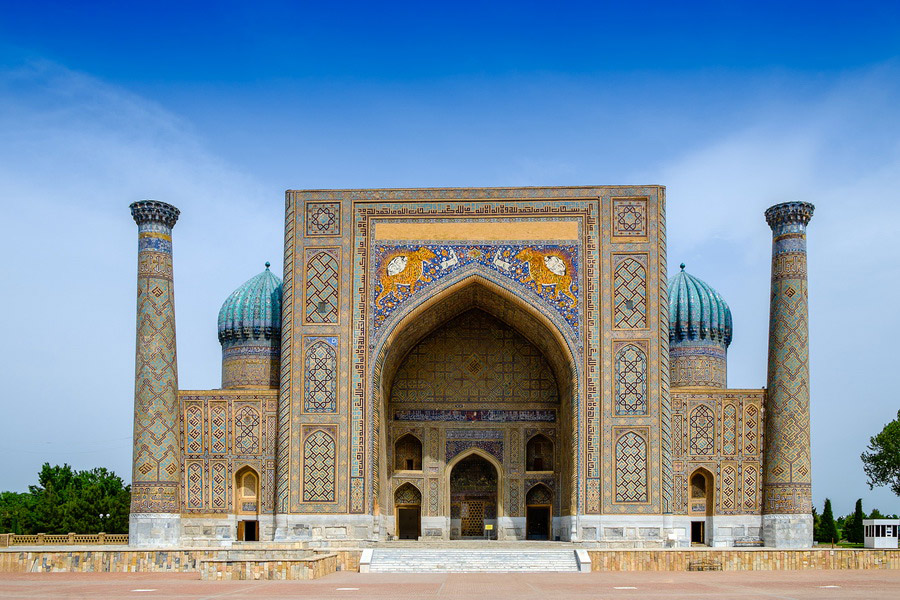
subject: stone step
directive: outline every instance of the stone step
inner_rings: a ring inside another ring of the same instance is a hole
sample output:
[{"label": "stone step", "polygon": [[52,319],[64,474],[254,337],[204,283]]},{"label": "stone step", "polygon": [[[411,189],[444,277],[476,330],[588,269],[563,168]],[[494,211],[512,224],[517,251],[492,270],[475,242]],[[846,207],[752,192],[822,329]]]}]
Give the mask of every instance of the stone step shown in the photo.
[{"label": "stone step", "polygon": [[486,549],[477,550],[469,549],[446,548],[436,549],[377,548],[372,551],[369,572],[575,572],[579,570],[574,551],[570,550],[525,550],[519,551],[503,549],[490,550]]}]

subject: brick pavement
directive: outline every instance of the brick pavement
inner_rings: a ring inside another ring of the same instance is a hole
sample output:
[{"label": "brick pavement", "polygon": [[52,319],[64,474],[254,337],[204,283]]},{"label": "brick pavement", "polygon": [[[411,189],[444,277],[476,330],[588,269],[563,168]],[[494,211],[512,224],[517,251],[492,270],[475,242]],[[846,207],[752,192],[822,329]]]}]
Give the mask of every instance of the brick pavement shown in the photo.
[{"label": "brick pavement", "polygon": [[259,581],[203,582],[193,573],[170,574],[154,573],[94,573],[0,574],[0,599],[87,599],[118,600],[129,599],[164,600],[271,600],[287,598],[317,599],[475,599],[479,600],[630,599],[648,600],[694,598],[714,600],[749,599],[786,600],[827,599],[872,600],[900,598],[900,571],[878,570],[852,571],[814,571],[691,572],[623,572],[512,574],[367,574],[341,572],[313,581]]}]

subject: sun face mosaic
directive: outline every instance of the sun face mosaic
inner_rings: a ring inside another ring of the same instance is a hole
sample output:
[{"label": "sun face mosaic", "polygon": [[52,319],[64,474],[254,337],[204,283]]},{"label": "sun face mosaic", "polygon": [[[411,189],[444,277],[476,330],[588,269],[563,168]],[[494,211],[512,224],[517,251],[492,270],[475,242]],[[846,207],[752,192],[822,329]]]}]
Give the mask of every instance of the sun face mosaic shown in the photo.
[{"label": "sun face mosaic", "polygon": [[580,324],[580,295],[581,290],[578,248],[573,245],[543,245],[477,244],[425,245],[411,244],[407,245],[379,245],[374,248],[373,261],[376,266],[376,282],[373,300],[373,332],[377,332],[393,312],[409,299],[418,294],[427,294],[431,285],[471,265],[476,264],[486,267],[536,294],[558,313],[576,333]]}]

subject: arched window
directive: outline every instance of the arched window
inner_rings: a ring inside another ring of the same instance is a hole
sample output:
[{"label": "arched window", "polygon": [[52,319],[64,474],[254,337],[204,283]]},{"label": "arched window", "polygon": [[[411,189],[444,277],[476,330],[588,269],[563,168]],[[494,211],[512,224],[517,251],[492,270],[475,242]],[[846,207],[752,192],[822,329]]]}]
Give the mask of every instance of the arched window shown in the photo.
[{"label": "arched window", "polygon": [[422,470],[422,444],[413,434],[406,434],[396,441],[395,448],[395,470],[414,470],[418,471]]},{"label": "arched window", "polygon": [[236,512],[245,514],[258,512],[259,486],[259,478],[255,470],[250,467],[244,467],[237,472],[235,476],[235,492],[234,496],[236,505]]},{"label": "arched window", "polygon": [[554,469],[553,464],[553,442],[544,435],[538,434],[531,438],[528,442],[526,448],[526,471],[551,471]]},{"label": "arched window", "polygon": [[690,512],[697,514],[713,515],[713,477],[711,473],[703,468],[698,468],[691,476],[689,481],[690,485]]}]

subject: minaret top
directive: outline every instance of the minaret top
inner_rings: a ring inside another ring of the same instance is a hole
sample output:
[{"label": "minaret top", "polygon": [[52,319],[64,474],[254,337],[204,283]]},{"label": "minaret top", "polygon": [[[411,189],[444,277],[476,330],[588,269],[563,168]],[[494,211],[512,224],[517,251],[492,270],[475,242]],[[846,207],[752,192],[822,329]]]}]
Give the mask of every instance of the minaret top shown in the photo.
[{"label": "minaret top", "polygon": [[775,227],[792,224],[799,224],[805,227],[812,217],[815,206],[807,202],[794,201],[777,204],[769,208],[765,212],[765,217],[769,226],[774,229]]},{"label": "minaret top", "polygon": [[171,228],[174,226],[180,214],[179,209],[167,203],[153,200],[141,200],[131,204],[129,208],[136,223],[140,225],[152,222],[159,223]]}]

